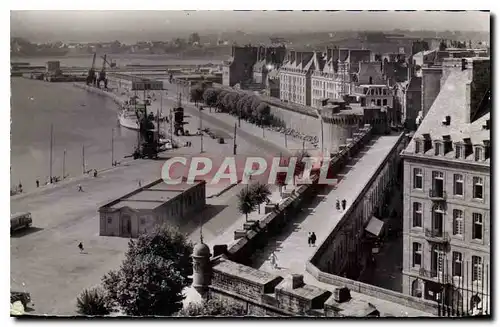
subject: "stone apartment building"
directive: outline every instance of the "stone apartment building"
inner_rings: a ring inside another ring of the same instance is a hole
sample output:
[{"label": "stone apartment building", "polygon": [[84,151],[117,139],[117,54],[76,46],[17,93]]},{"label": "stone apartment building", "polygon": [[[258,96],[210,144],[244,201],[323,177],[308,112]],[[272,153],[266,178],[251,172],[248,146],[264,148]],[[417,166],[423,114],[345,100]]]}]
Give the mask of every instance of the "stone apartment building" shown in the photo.
[{"label": "stone apartment building", "polygon": [[370,62],[372,55],[370,50],[346,49],[333,49],[327,48],[324,52],[318,51],[303,52],[289,51],[288,55],[284,64],[280,70],[280,100],[318,108],[322,107],[324,99],[336,99],[340,98],[344,95],[351,93],[351,86],[353,82],[357,82],[358,77],[361,67],[360,63]]},{"label": "stone apartment building", "polygon": [[404,160],[404,216],[403,293],[439,302],[469,312],[490,312],[490,189],[491,185],[490,174],[491,147],[490,140],[490,113],[491,109],[490,88],[490,62],[488,58],[460,58],[443,60],[440,91],[407,148],[402,153]]},{"label": "stone apartment building", "polygon": [[273,46],[269,47],[263,46],[233,46],[232,49],[231,59],[225,62],[223,66],[223,85],[232,87],[238,84],[245,86],[254,84],[261,88],[265,88],[268,74],[272,71],[279,68],[283,62],[286,52],[285,46]]}]

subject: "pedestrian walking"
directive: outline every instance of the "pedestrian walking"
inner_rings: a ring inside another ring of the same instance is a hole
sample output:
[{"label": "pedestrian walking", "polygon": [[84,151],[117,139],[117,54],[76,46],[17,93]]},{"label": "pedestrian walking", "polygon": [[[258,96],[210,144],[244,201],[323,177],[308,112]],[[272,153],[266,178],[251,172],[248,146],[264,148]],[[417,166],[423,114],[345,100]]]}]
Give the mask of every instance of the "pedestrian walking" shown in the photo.
[{"label": "pedestrian walking", "polygon": [[312,243],[312,236],[311,238],[312,233],[310,231],[308,234],[308,246],[311,247]]},{"label": "pedestrian walking", "polygon": [[338,198],[336,201],[336,208],[339,212],[340,210],[340,202]]},{"label": "pedestrian walking", "polygon": [[93,177],[96,178],[97,176],[97,171],[95,168],[93,172]]},{"label": "pedestrian walking", "polygon": [[142,184],[140,179],[138,182],[139,187],[142,187]]},{"label": "pedestrian walking", "polygon": [[346,208],[346,201],[344,198],[342,201],[342,210],[345,210]]},{"label": "pedestrian walking", "polygon": [[81,184],[78,184],[77,189],[78,187],[78,192],[83,192],[83,189]]},{"label": "pedestrian walking", "polygon": [[78,249],[79,247],[81,254],[84,250],[83,244],[81,241],[78,245]]},{"label": "pedestrian walking", "polygon": [[317,238],[315,233],[313,232],[312,231],[311,238],[311,243],[314,248],[315,244]]},{"label": "pedestrian walking", "polygon": [[277,269],[278,266],[277,261],[277,257],[275,253],[276,252],[272,252],[271,257],[271,264],[274,269]]},{"label": "pedestrian walking", "polygon": [[39,181],[37,178],[36,182],[36,186],[38,189],[39,185]]},{"label": "pedestrian walking", "polygon": [[21,193],[23,192],[22,187],[21,181],[18,186],[18,190],[20,194]]}]

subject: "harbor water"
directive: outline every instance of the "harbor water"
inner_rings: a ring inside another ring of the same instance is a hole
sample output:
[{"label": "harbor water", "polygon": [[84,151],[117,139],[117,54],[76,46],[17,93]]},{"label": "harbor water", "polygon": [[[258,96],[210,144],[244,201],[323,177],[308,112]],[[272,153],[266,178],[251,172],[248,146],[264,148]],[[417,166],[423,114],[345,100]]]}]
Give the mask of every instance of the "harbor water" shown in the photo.
[{"label": "harbor water", "polygon": [[24,192],[36,189],[36,180],[39,180],[41,186],[49,180],[50,171],[51,125],[53,126],[52,140],[52,176],[63,177],[63,172],[70,177],[81,176],[84,170],[95,169],[99,170],[112,167],[112,151],[114,160],[125,161],[124,156],[132,153],[137,141],[137,132],[120,127],[117,120],[117,106],[110,98],[97,95],[75,87],[70,83],[51,83],[21,78],[11,78],[11,186],[16,186],[21,182]]}]

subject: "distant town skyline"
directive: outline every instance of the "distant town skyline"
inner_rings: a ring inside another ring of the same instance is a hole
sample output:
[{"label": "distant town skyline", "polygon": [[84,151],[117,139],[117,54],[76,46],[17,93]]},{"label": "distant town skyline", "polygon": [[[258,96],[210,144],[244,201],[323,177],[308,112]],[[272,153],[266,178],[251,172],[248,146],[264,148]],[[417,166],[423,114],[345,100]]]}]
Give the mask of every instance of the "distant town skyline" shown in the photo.
[{"label": "distant town skyline", "polygon": [[167,36],[195,32],[202,34],[207,33],[233,32],[240,30],[249,33],[265,33],[322,32],[346,30],[373,30],[384,31],[397,29],[410,30],[451,31],[455,30],[485,32],[490,31],[490,13],[477,11],[452,12],[434,11],[397,11],[375,12],[317,11],[313,12],[287,11],[61,11],[48,10],[44,11],[11,11],[11,35],[15,36],[50,40],[75,41],[88,41],[90,37],[98,41],[108,40],[120,35],[147,38],[149,33],[163,33]]}]

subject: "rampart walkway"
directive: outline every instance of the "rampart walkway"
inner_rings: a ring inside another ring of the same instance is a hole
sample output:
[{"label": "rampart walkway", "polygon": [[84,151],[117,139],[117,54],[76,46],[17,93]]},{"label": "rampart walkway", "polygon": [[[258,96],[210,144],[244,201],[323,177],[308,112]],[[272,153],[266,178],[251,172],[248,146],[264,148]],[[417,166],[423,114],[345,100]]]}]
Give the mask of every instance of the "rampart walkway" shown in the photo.
[{"label": "rampart walkway", "polygon": [[[341,219],[344,211],[338,211],[335,206],[336,200],[347,199],[347,209],[360,193],[398,140],[399,136],[382,136],[370,143],[353,162],[347,165],[343,172],[339,175],[340,179],[338,185],[318,195],[316,202],[292,220],[281,235],[269,240],[268,245],[254,257],[254,268],[285,276],[291,273],[303,274],[305,282],[326,289],[333,289],[332,285],[325,284],[318,281],[306,272],[305,265],[317,248],[309,246],[307,241],[309,232],[314,232],[317,236],[316,244],[321,244],[327,237],[329,233]],[[407,308],[393,303],[357,293],[351,291],[353,298],[361,298],[373,304],[382,311],[397,316],[409,316],[428,315],[424,312]],[[274,269],[270,263],[270,258],[273,251],[275,252],[278,260],[278,269]]]}]

